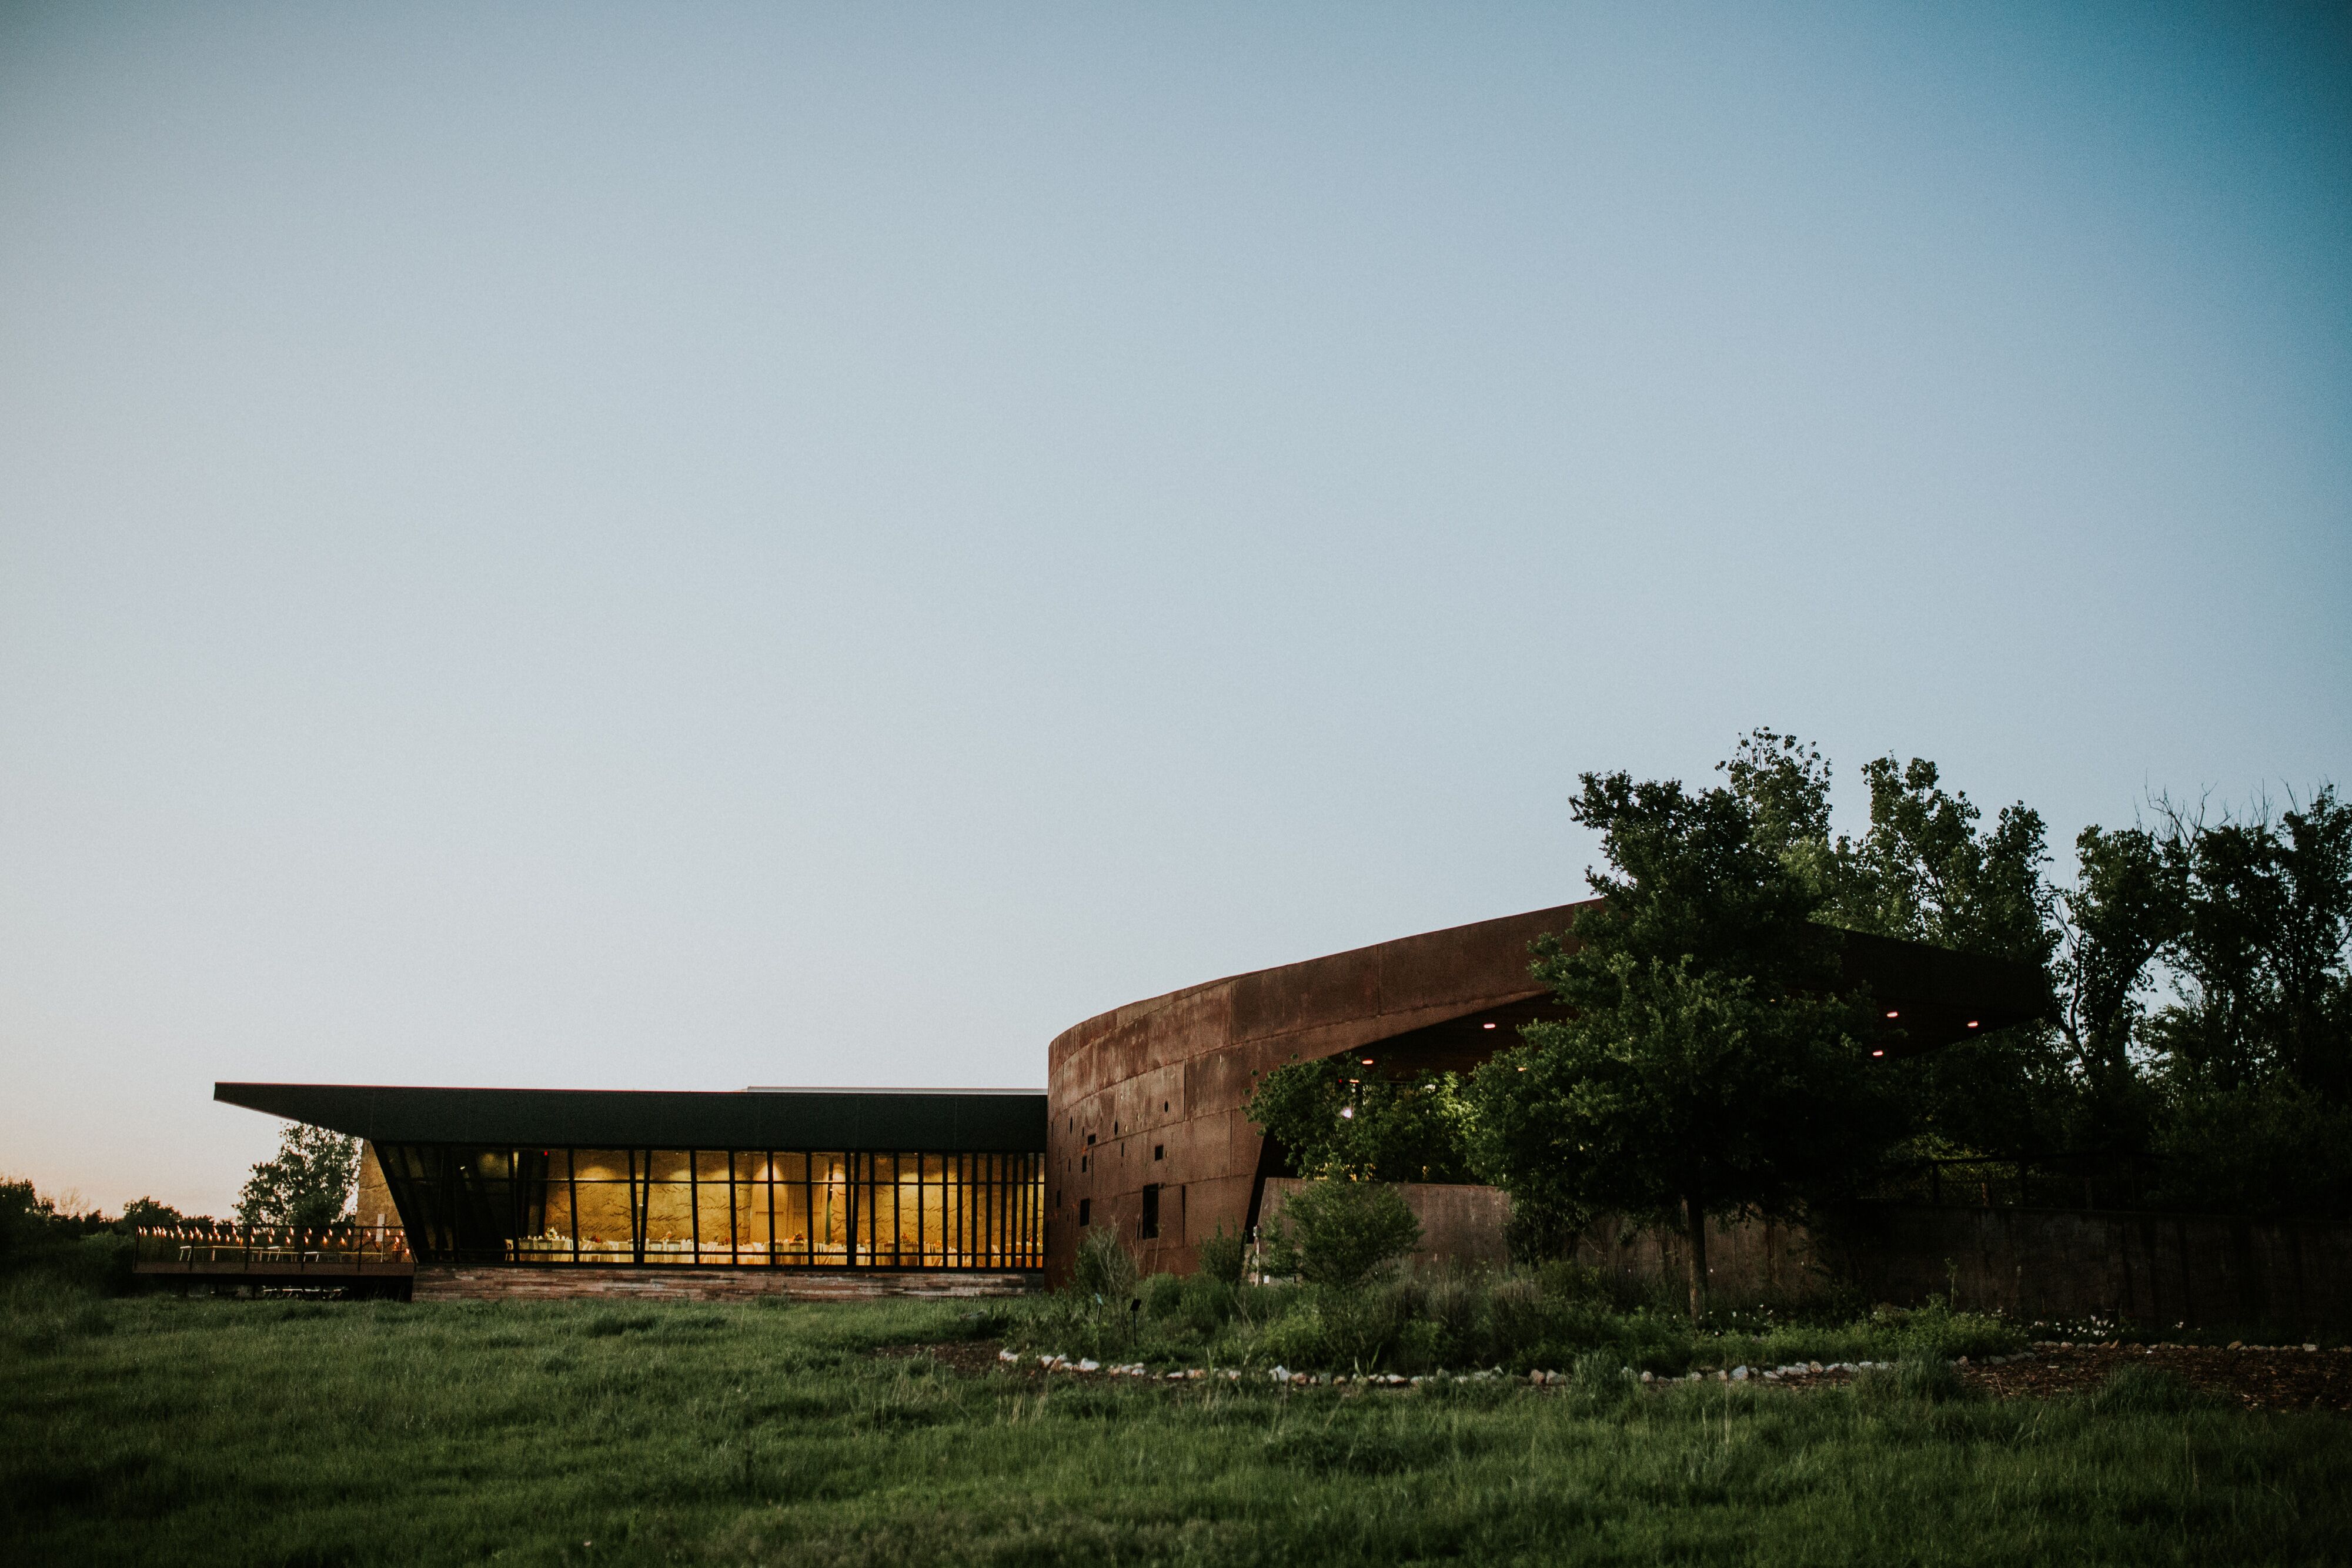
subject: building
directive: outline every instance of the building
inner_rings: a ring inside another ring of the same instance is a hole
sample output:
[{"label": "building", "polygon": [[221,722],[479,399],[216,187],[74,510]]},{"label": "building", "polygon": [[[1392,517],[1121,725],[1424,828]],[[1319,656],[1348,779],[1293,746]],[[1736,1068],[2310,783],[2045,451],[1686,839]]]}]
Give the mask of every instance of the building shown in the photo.
[{"label": "building", "polygon": [[[1222,978],[1114,1009],[1074,1026],[1052,1041],[1048,1053],[1048,1272],[1066,1278],[1082,1228],[1114,1223],[1149,1270],[1190,1272],[1197,1242],[1222,1228],[1244,1236],[1256,1225],[1267,1179],[1282,1175],[1283,1154],[1249,1124],[1244,1110],[1259,1074],[1287,1062],[1355,1052],[1380,1071],[1468,1070],[1516,1041],[1518,1025],[1561,1011],[1529,973],[1528,946],[1539,936],[1570,930],[1583,903],[1413,936],[1325,957]],[[1844,975],[1883,1005],[1886,1033],[1874,1048],[1899,1055],[2035,1018],[2044,1006],[2038,975],[2026,967],[1915,943],[1842,933]]]},{"label": "building", "polygon": [[356,1218],[363,1227],[397,1223],[418,1266],[496,1265],[1034,1270],[1044,1265],[1044,1094],[986,1091],[750,1091],[717,1093],[220,1083],[215,1099],[361,1137],[364,1143]]},{"label": "building", "polygon": [[[1422,935],[1196,986],[1088,1019],[1050,1042],[1047,1091],[763,1091],[699,1093],[220,1083],[215,1099],[364,1139],[359,1222],[400,1230],[417,1270],[689,1270],[786,1280],[795,1273],[966,1271],[1066,1278],[1082,1228],[1114,1223],[1149,1269],[1190,1272],[1197,1242],[1219,1228],[1246,1235],[1284,1156],[1245,1118],[1256,1076],[1285,1062],[1354,1051],[1384,1071],[1472,1067],[1517,1039],[1517,1026],[1558,1011],[1528,971],[1531,941],[1569,928],[1583,905],[1567,905]],[[2035,1015],[2039,977],[2016,967],[1915,944],[1846,935],[1845,970],[1885,1007],[1887,1051],[1920,1051]]]}]

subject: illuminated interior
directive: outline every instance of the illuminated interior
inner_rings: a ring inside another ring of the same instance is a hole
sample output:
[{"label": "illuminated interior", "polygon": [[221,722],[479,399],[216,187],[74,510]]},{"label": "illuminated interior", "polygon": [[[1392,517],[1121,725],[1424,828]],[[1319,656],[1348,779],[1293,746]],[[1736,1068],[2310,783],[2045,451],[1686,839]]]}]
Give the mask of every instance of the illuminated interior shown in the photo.
[{"label": "illuminated interior", "polygon": [[376,1145],[378,1158],[419,1262],[454,1263],[718,1265],[721,1266],[1036,1269],[1044,1262],[1044,1160],[1041,1155],[579,1148],[506,1148],[397,1143]]}]

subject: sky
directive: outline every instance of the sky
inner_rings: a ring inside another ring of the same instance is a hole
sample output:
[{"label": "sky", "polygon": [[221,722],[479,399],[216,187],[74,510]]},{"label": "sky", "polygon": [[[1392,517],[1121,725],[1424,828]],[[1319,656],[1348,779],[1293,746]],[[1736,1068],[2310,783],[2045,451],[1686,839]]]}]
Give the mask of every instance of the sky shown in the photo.
[{"label": "sky", "polygon": [[1755,725],[1816,740],[1839,768],[1841,825],[1858,823],[1864,760],[1924,756],[1982,805],[2033,804],[2062,853],[2084,823],[2126,821],[2154,789],[2232,800],[2352,778],[2352,26],[2340,7],[2120,5],[170,6],[0,4],[0,1170],[110,1208],[137,1195],[223,1214],[279,1124],[209,1100],[216,1079],[728,1090],[751,1083],[1042,1087],[1049,1038],[1094,1012],[1204,979],[1580,897],[1597,849],[1566,810],[1582,769],[1697,779]]}]

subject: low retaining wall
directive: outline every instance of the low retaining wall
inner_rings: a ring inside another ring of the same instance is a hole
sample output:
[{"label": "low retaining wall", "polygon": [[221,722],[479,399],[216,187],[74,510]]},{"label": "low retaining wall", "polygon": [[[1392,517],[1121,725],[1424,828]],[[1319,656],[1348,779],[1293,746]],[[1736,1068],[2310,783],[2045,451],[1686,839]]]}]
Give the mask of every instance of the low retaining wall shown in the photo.
[{"label": "low retaining wall", "polygon": [[1042,1288],[1042,1273],[889,1270],[798,1270],[709,1268],[675,1270],[632,1268],[493,1266],[469,1268],[418,1266],[415,1272],[412,1301],[517,1301],[595,1299],[645,1301],[728,1301],[775,1297],[797,1301],[855,1301],[901,1298],[950,1300],[1014,1297]]},{"label": "low retaining wall", "polygon": [[[2101,1315],[2154,1325],[2352,1327],[2352,1224],[2125,1211],[1865,1203],[1847,1206],[1812,1228],[1755,1220],[1712,1228],[1708,1241],[1709,1284],[1715,1292],[1782,1301],[1843,1286],[1881,1301],[1911,1307],[1948,1292],[1962,1310],[1996,1311],[2025,1321]],[[1496,1187],[1399,1183],[1397,1189],[1423,1225],[1416,1263],[1500,1266],[1507,1261],[1508,1198]],[[1687,1278],[1687,1241],[1684,1235],[1604,1219],[1580,1239],[1577,1260],[1633,1278],[1678,1285]],[[1302,1182],[1281,1177],[1266,1183],[1264,1214],[1272,1219]]]}]

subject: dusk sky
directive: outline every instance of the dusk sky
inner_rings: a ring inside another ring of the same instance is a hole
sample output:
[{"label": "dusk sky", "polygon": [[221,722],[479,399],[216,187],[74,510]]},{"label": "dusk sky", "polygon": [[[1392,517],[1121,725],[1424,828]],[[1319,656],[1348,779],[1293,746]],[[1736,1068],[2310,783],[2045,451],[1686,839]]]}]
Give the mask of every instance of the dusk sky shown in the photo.
[{"label": "dusk sky", "polygon": [[1988,809],[2022,798],[2048,817],[2063,880],[2081,825],[2126,821],[2155,789],[2230,801],[2352,780],[2352,33],[2342,6],[174,6],[38,4],[0,9],[0,1170],[112,1208],[138,1194],[223,1214],[278,1124],[209,1101],[215,1079],[697,1089],[766,1084],[1043,1086],[1048,1039],[1095,1011],[1213,977],[1580,897],[1596,849],[1566,811],[1580,769],[1701,779],[1747,727],[1794,729],[1834,758],[1850,830],[1867,758],[1927,756]]}]

